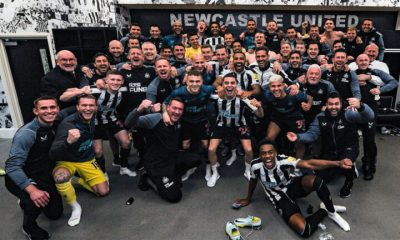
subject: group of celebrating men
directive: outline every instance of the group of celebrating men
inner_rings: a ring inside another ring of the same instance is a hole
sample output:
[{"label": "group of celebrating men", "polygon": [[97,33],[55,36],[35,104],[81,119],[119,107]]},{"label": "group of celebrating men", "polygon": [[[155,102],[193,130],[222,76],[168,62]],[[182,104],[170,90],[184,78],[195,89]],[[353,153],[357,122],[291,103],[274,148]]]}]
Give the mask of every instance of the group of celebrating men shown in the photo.
[{"label": "group of celebrating men", "polygon": [[[226,158],[226,165],[232,165],[239,154],[244,158],[244,177],[249,180],[248,197],[235,201],[241,207],[249,204],[256,185],[260,181],[268,197],[285,220],[300,236],[309,237],[324,217],[328,216],[347,232],[351,227],[337,212],[344,211],[342,206],[334,206],[326,182],[341,175],[346,178],[338,196],[345,198],[350,196],[357,169],[354,164],[359,154],[358,130],[362,131],[364,150],[362,161],[363,179],[372,180],[376,170],[377,147],[375,141],[375,126],[380,94],[394,90],[398,82],[389,74],[386,64],[382,62],[384,53],[383,36],[374,29],[372,19],[363,19],[360,30],[349,26],[346,32],[336,31],[333,19],[326,19],[321,34],[319,27],[305,22],[299,31],[289,26],[284,33],[272,19],[266,23],[266,31],[258,29],[253,19],[248,19],[246,29],[237,37],[217,22],[207,23],[201,20],[197,25],[197,32],[183,33],[182,23],[176,20],[172,26],[172,34],[162,37],[159,26],[152,24],[149,29],[150,37],[145,37],[139,24],[132,24],[129,34],[120,40],[112,40],[106,53],[96,53],[93,62],[83,66],[78,65],[75,55],[67,50],[58,51],[56,58],[56,67],[41,79],[41,96],[35,100],[33,111],[36,117],[17,131],[6,164],[6,188],[20,199],[20,207],[24,210],[23,231],[31,239],[49,239],[50,235],[37,225],[36,219],[41,212],[51,219],[59,218],[63,211],[61,195],[73,211],[68,223],[71,227],[79,224],[82,211],[76,197],[74,185],[79,185],[99,196],[106,196],[109,192],[108,178],[103,150],[103,140],[108,140],[114,157],[112,165],[120,167],[120,174],[132,177],[140,174],[139,189],[144,190],[152,188],[164,199],[170,202],[179,202],[182,197],[181,186],[201,164],[205,162],[207,187],[214,187],[220,177],[221,160]],[[315,190],[322,202],[319,210],[305,219],[294,199],[306,196]],[[128,163],[132,139],[139,159],[134,171],[130,169]],[[295,157],[277,154],[278,151]],[[297,169],[310,169],[315,171],[302,171]]]}]

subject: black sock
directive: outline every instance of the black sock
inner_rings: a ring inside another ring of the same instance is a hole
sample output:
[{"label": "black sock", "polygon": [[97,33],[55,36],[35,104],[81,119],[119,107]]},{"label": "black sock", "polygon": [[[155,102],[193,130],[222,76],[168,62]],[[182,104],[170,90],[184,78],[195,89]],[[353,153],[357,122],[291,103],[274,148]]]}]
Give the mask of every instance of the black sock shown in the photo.
[{"label": "black sock", "polygon": [[128,165],[128,159],[130,152],[131,149],[130,148],[126,149],[121,148],[120,151],[120,156],[121,154],[120,161],[122,167],[127,167]]},{"label": "black sock", "polygon": [[100,167],[103,172],[106,173],[105,160],[104,155],[100,156],[102,157],[96,157],[96,160]]},{"label": "black sock", "polygon": [[318,225],[323,219],[323,218],[327,216],[327,212],[323,209],[320,209],[305,219],[306,220],[305,227],[303,231],[300,235],[303,237],[309,237],[315,232],[318,227]]},{"label": "black sock", "polygon": [[114,159],[114,163],[119,164],[120,162],[120,160],[119,153],[114,153],[116,154],[113,154]]},{"label": "black sock", "polygon": [[318,196],[325,205],[325,206],[329,212],[335,212],[330,193],[328,188],[324,180],[318,176],[316,176],[314,180],[313,187],[315,191],[316,191]]}]

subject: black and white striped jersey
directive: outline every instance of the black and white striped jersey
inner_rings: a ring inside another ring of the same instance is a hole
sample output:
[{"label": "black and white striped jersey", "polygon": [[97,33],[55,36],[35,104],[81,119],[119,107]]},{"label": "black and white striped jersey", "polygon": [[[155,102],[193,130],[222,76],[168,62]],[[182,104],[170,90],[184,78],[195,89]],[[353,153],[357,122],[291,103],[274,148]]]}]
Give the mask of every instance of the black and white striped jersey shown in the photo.
[{"label": "black and white striped jersey", "polygon": [[295,171],[299,159],[297,159],[283,155],[277,155],[276,160],[276,164],[274,168],[270,170],[264,167],[264,164],[261,158],[254,159],[251,163],[251,178],[259,180],[262,184],[265,192],[272,203],[275,203],[280,200],[282,196],[286,194],[287,186],[292,182],[294,177],[302,175],[299,171]]},{"label": "black and white striped jersey", "polygon": [[120,103],[122,99],[123,92],[127,92],[127,88],[125,87],[121,87],[119,91],[115,93],[110,92],[112,91],[106,90],[100,90],[92,86],[91,90],[91,94],[96,97],[97,103],[97,112],[95,120],[95,125],[103,125],[117,121],[116,109],[117,107]]},{"label": "black and white striped jersey", "polygon": [[217,97],[215,104],[218,112],[218,114],[216,122],[217,126],[232,127],[241,127],[247,125],[244,113],[248,108],[250,112],[250,108],[247,103],[243,101],[238,97],[231,99],[224,99]]},{"label": "black and white striped jersey", "polygon": [[217,36],[219,37],[209,37],[205,39],[204,44],[208,44],[211,45],[213,53],[214,51],[215,53],[216,47],[219,43],[220,44],[224,45],[224,38],[221,36]]},{"label": "black and white striped jersey", "polygon": [[247,67],[245,67],[245,68],[241,73],[237,73],[236,71],[227,70],[222,72],[222,77],[229,73],[231,73],[233,72],[237,79],[238,83],[237,87],[242,90],[245,91],[251,91],[252,89],[252,85],[256,84],[259,85],[259,81],[258,74],[254,70]]}]

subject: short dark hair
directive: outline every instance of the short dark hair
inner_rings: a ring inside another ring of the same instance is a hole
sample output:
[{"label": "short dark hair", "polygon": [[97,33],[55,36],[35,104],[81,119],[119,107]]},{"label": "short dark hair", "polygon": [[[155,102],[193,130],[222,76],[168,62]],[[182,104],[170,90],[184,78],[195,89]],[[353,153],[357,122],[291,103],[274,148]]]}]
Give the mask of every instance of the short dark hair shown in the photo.
[{"label": "short dark hair", "polygon": [[174,51],[175,47],[179,46],[184,48],[186,47],[182,44],[180,43],[176,43],[173,45],[173,49]]},{"label": "short dark hair", "polygon": [[302,54],[299,52],[301,51],[293,50],[289,53],[289,59],[292,55],[297,54],[301,57],[299,58],[302,58]]},{"label": "short dark hair", "polygon": [[79,105],[81,99],[94,99],[96,102],[96,99],[93,95],[89,94],[83,94],[79,96],[78,95],[77,101],[77,105]]},{"label": "short dark hair", "polygon": [[140,24],[138,22],[135,22],[131,23],[130,29],[132,26],[136,26],[141,28]]},{"label": "short dark hair", "polygon": [[334,55],[332,56],[336,56],[337,53],[345,53],[347,57],[347,53],[345,49],[343,48],[339,48],[341,49],[336,49],[338,50],[334,51]]},{"label": "short dark hair", "polygon": [[286,31],[290,29],[294,29],[297,33],[297,31],[295,27],[291,25],[291,27],[290,25],[287,29],[286,27]]},{"label": "short dark hair", "polygon": [[201,49],[211,48],[212,51],[212,46],[209,44],[205,44],[201,46]]},{"label": "short dark hair", "polygon": [[43,95],[43,96],[36,98],[33,102],[35,108],[37,108],[38,105],[40,101],[47,100],[54,100],[58,106],[58,104],[57,99],[55,97],[47,95]]},{"label": "short dark hair", "polygon": [[202,77],[202,73],[201,72],[197,70],[192,68],[192,69],[187,72],[187,76],[198,76]]},{"label": "short dark hair", "polygon": [[102,52],[97,52],[93,57],[92,59],[93,63],[94,63],[98,57],[102,56],[106,57],[109,62],[109,60],[107,54],[106,54]]},{"label": "short dark hair", "polygon": [[335,91],[330,93],[329,92],[327,99],[332,98],[339,98],[339,99],[342,104],[342,98],[340,94],[338,93],[340,92]]},{"label": "short dark hair", "polygon": [[321,50],[320,43],[316,42],[317,41],[313,41],[308,44],[306,49],[308,50],[310,46],[310,45],[315,44],[317,45],[319,50]]},{"label": "short dark hair", "polygon": [[241,41],[242,40],[237,39],[232,42],[232,47],[234,43],[239,43],[242,47],[243,45]]},{"label": "short dark hair", "polygon": [[150,25],[150,29],[152,27],[156,27],[160,29],[160,28],[158,24],[154,24],[154,23]]},{"label": "short dark hair", "polygon": [[234,51],[233,55],[231,56],[237,55],[235,54],[240,54],[244,56],[246,58],[245,52],[244,54],[242,51]]},{"label": "short dark hair", "polygon": [[173,101],[177,101],[183,104],[184,106],[185,104],[185,103],[181,97],[177,96],[175,97],[173,97],[168,104],[169,106],[172,102]]},{"label": "short dark hair", "polygon": [[260,150],[261,146],[266,145],[272,145],[275,151],[277,148],[276,143],[273,141],[269,140],[265,138],[266,139],[262,139],[258,144],[258,147]]},{"label": "short dark hair", "polygon": [[220,26],[220,25],[218,22],[214,21],[213,21],[210,23],[210,28],[211,26],[211,25],[216,24],[217,24],[219,28]]},{"label": "short dark hair", "polygon": [[226,46],[222,44],[218,44],[218,46],[217,44],[215,48],[216,50],[221,49],[225,49],[226,53],[227,51],[227,50]]},{"label": "short dark hair", "polygon": [[170,49],[172,52],[173,49],[169,46],[164,46],[160,49],[160,53],[166,49]]},{"label": "short dark hair", "polygon": [[374,22],[371,18],[366,18],[362,20],[361,24],[364,24],[365,21],[371,21],[373,26]]},{"label": "short dark hair", "polygon": [[255,52],[262,51],[266,51],[267,55],[269,52],[269,48],[265,46],[260,46],[255,48]]},{"label": "short dark hair", "polygon": [[119,70],[113,69],[112,69],[108,71],[107,70],[106,77],[109,75],[118,75],[122,77],[124,80],[124,76]]},{"label": "short dark hair", "polygon": [[235,73],[231,72],[229,73],[228,73],[223,76],[222,83],[226,78],[230,78],[231,77],[235,79],[237,84],[238,82],[238,81]]},{"label": "short dark hair", "polygon": [[167,61],[170,65],[170,60],[168,58],[162,57],[160,57],[156,59],[154,64],[155,64],[160,61],[163,60]]}]

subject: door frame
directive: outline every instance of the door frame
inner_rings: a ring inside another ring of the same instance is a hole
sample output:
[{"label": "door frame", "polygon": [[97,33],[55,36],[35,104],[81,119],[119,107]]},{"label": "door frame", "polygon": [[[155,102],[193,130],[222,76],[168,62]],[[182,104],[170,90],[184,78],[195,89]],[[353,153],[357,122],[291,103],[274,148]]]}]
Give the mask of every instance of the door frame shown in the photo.
[{"label": "door frame", "polygon": [[35,40],[40,39],[47,40],[52,67],[54,68],[55,64],[55,55],[53,47],[53,41],[52,37],[50,33],[19,33],[15,34],[0,34],[0,75],[6,96],[7,101],[9,108],[10,113],[13,124],[13,128],[0,128],[0,138],[12,138],[17,130],[21,127],[24,123],[18,99],[10,66],[7,54],[5,45],[4,40],[22,40]]}]

